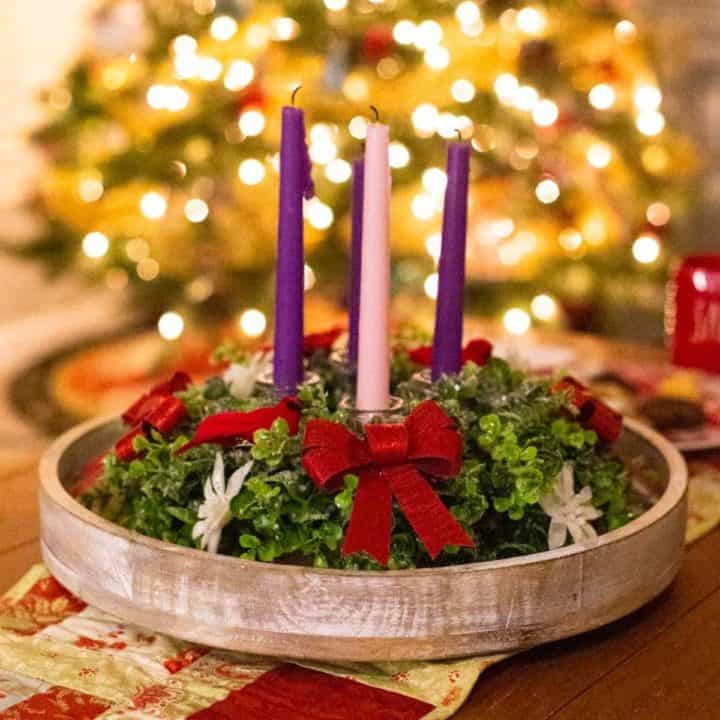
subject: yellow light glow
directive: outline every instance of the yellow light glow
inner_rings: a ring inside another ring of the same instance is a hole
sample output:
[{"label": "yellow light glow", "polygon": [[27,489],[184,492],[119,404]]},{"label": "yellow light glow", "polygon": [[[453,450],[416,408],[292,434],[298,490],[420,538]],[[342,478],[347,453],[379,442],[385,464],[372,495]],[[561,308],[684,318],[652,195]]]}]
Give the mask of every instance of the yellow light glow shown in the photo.
[{"label": "yellow light glow", "polygon": [[242,332],[249,337],[259,337],[265,332],[267,325],[266,315],[258,309],[252,308],[244,311],[241,315],[239,321],[239,326]]},{"label": "yellow light glow", "polygon": [[300,33],[300,25],[293,19],[289,17],[281,17],[272,21],[271,26],[272,38],[277,41],[285,42],[295,39]]},{"label": "yellow light glow", "polygon": [[231,17],[226,15],[222,15],[215,18],[212,22],[210,28],[210,33],[213,38],[219,41],[226,41],[232,38],[237,31],[237,22]]},{"label": "yellow light glow", "polygon": [[606,83],[601,83],[594,86],[589,93],[589,101],[592,106],[599,110],[605,110],[609,109],[615,104],[617,95],[615,89],[610,85]]},{"label": "yellow light glow", "polygon": [[422,136],[428,136],[434,133],[436,129],[439,116],[438,110],[434,105],[427,103],[423,103],[415,108],[412,114],[412,122],[418,134]]},{"label": "yellow light glow", "polygon": [[315,286],[316,282],[316,277],[315,273],[313,269],[307,262],[304,266],[304,291],[306,292],[310,290]]},{"label": "yellow light glow", "polygon": [[335,141],[336,130],[331,126],[324,123],[317,123],[310,129],[310,140],[309,153],[313,162],[324,165],[337,157],[337,147]]},{"label": "yellow light glow", "polygon": [[125,252],[128,258],[134,262],[138,262],[148,257],[150,252],[149,244],[143,238],[134,238],[129,240],[128,240],[125,246]]},{"label": "yellow light glow", "polygon": [[349,131],[352,137],[356,139],[362,140],[366,138],[368,121],[364,116],[354,116],[351,120],[348,126]]},{"label": "yellow light glow", "polygon": [[260,23],[256,23],[247,28],[246,35],[246,41],[252,48],[262,49],[266,47],[270,39],[270,31],[268,27]]},{"label": "yellow light glow", "polygon": [[157,278],[160,268],[159,263],[155,260],[151,258],[146,258],[137,263],[136,271],[139,278],[145,281],[149,282]]},{"label": "yellow light glow", "polygon": [[535,88],[529,85],[523,85],[518,88],[514,96],[514,106],[521,111],[529,112],[533,110],[539,101],[539,93]]},{"label": "yellow light glow", "polygon": [[642,111],[647,110],[658,110],[662,101],[662,93],[658,87],[651,85],[641,85],[636,88],[634,95],[634,102],[637,109]]},{"label": "yellow light glow", "polygon": [[523,335],[529,331],[531,324],[531,319],[529,314],[524,310],[520,308],[511,308],[505,312],[503,319],[503,323],[506,330],[513,335]]},{"label": "yellow light glow", "polygon": [[660,145],[652,144],[642,150],[641,157],[641,161],[648,172],[658,175],[660,175],[666,172],[670,163],[670,156],[666,148]]},{"label": "yellow light glow", "polygon": [[248,185],[256,185],[263,181],[266,175],[265,165],[259,160],[252,158],[248,158],[241,162],[238,169],[238,175],[241,181]]},{"label": "yellow light glow", "polygon": [[109,250],[109,239],[103,233],[96,231],[86,234],[82,241],[82,249],[84,254],[89,258],[96,259],[103,257]]},{"label": "yellow light glow", "polygon": [[189,94],[181,87],[174,85],[166,85],[154,84],[147,90],[146,99],[149,106],[157,110],[166,110],[174,112],[180,111],[186,107],[189,101]]},{"label": "yellow light glow", "polygon": [[476,88],[472,82],[466,79],[458,79],[451,85],[451,94],[454,100],[458,102],[465,103],[472,101],[474,99],[476,92]]},{"label": "yellow light glow", "polygon": [[252,64],[245,60],[236,60],[231,63],[225,75],[224,82],[225,87],[230,90],[236,91],[248,86],[254,78],[255,72]]},{"label": "yellow light glow", "polygon": [[183,334],[184,328],[184,321],[181,315],[176,312],[165,312],[160,317],[157,324],[159,334],[166,340],[172,341],[177,339]]},{"label": "yellow light glow", "polygon": [[416,25],[412,21],[405,19],[397,22],[393,29],[393,37],[396,42],[401,45],[409,45],[415,43],[416,29]]},{"label": "yellow light glow", "polygon": [[324,5],[328,10],[337,12],[342,10],[346,8],[349,0],[324,0]]},{"label": "yellow light glow", "polygon": [[551,178],[545,178],[538,183],[535,192],[539,201],[545,204],[552,204],[560,197],[560,189],[556,181]]},{"label": "yellow light glow", "polygon": [[247,136],[256,136],[260,134],[265,127],[265,116],[261,111],[254,109],[249,109],[241,114],[238,123],[240,130]]},{"label": "yellow light glow", "polygon": [[535,317],[542,321],[548,321],[553,319],[557,313],[557,302],[549,295],[544,293],[535,296],[531,302],[531,311]]},{"label": "yellow light glow", "polygon": [[223,71],[223,65],[219,60],[213,57],[207,56],[206,57],[198,56],[198,60],[197,75],[203,80],[210,82],[217,80]]},{"label": "yellow light glow", "polygon": [[177,55],[174,60],[174,67],[176,75],[181,79],[188,79],[196,77],[199,72],[200,61],[196,54],[190,53]]},{"label": "yellow light glow", "polygon": [[545,98],[536,104],[532,111],[532,116],[535,124],[541,127],[550,127],[556,122],[559,116],[559,110],[556,103]]},{"label": "yellow light glow", "polygon": [[439,259],[441,252],[442,240],[441,233],[437,232],[428,236],[425,241],[425,249],[429,256],[437,263]]},{"label": "yellow light glow", "polygon": [[80,197],[84,202],[89,203],[95,202],[103,195],[104,189],[102,177],[99,173],[94,173],[81,179],[78,185],[78,193]]},{"label": "yellow light glow", "polygon": [[450,54],[447,48],[440,45],[436,45],[427,49],[424,54],[424,61],[431,69],[438,70],[446,68],[450,62]]},{"label": "yellow light glow", "polygon": [[141,197],[140,204],[141,213],[148,219],[160,219],[165,215],[167,208],[167,199],[161,194],[155,191],[151,191],[146,193]]},{"label": "yellow light glow", "polygon": [[582,246],[583,240],[581,233],[577,230],[573,228],[565,228],[558,236],[558,241],[562,248],[569,252],[575,252]]},{"label": "yellow light glow", "polygon": [[175,37],[172,44],[173,52],[177,55],[192,54],[196,52],[198,45],[195,38],[186,34]]},{"label": "yellow light glow", "polygon": [[188,221],[195,223],[203,222],[209,216],[209,208],[206,202],[199,198],[194,198],[187,201],[184,208],[185,215]]},{"label": "yellow light glow", "polygon": [[629,20],[625,19],[618,22],[614,28],[614,32],[616,40],[621,43],[629,43],[634,41],[637,35],[637,29],[634,23]]},{"label": "yellow light glow", "polygon": [[510,73],[502,73],[495,78],[494,85],[494,89],[501,103],[507,105],[513,105],[515,96],[519,88],[519,84],[517,78]]},{"label": "yellow light glow", "polygon": [[586,155],[586,159],[591,166],[597,169],[602,169],[608,166],[612,159],[612,150],[607,144],[600,142],[592,144],[588,149]]},{"label": "yellow light glow", "polygon": [[402,70],[402,67],[398,61],[393,57],[385,57],[380,59],[376,67],[376,70],[379,77],[386,80],[392,79],[398,76]]},{"label": "yellow light glow", "polygon": [[415,196],[412,201],[411,206],[412,213],[417,219],[425,221],[430,219],[433,215],[435,211],[435,205],[433,197],[428,194],[421,193]]},{"label": "yellow light glow", "polygon": [[515,230],[515,222],[510,218],[499,218],[490,222],[490,230],[493,236],[499,239],[504,239],[510,237]]},{"label": "yellow light glow", "polygon": [[215,9],[216,5],[216,0],[193,0],[193,8],[198,14],[205,15],[212,13]]},{"label": "yellow light glow", "polygon": [[336,158],[328,163],[325,169],[325,175],[330,181],[336,184],[340,184],[348,181],[352,174],[352,167],[350,163],[340,158]]},{"label": "yellow light glow", "polygon": [[528,35],[540,35],[546,30],[547,20],[545,14],[533,7],[525,7],[518,11],[515,19],[517,27],[524,33]]},{"label": "yellow light glow", "polygon": [[453,138],[457,135],[456,131],[459,126],[458,118],[450,112],[443,112],[438,116],[437,125],[437,133],[444,138]]},{"label": "yellow light glow", "polygon": [[334,220],[334,214],[332,209],[318,198],[315,197],[305,203],[304,209],[305,215],[310,225],[315,228],[320,230],[324,230],[330,227]]},{"label": "yellow light glow", "polygon": [[432,273],[425,278],[424,285],[424,291],[427,297],[428,297],[436,301],[438,293],[439,279],[438,273]]},{"label": "yellow light glow", "polygon": [[465,0],[456,7],[455,16],[462,26],[474,25],[481,21],[482,18],[480,9],[476,2],[469,0]]},{"label": "yellow light glow", "polygon": [[642,134],[650,137],[655,136],[661,133],[665,127],[665,120],[663,115],[659,112],[655,110],[646,110],[639,113],[636,119],[636,125],[638,129]]},{"label": "yellow light glow", "polygon": [[417,48],[421,50],[425,50],[440,43],[443,37],[443,32],[441,27],[435,20],[426,20],[419,24],[416,29],[414,42]]},{"label": "yellow light glow", "polygon": [[655,202],[648,207],[646,213],[646,217],[649,222],[657,227],[665,226],[670,220],[672,215],[670,207],[666,204],[661,202]]},{"label": "yellow light glow", "polygon": [[661,250],[660,244],[656,236],[649,234],[642,234],[634,242],[632,248],[632,253],[636,261],[642,264],[652,264],[659,258]]},{"label": "yellow light glow", "polygon": [[361,102],[367,99],[369,94],[369,88],[367,79],[361,75],[356,73],[350,73],[344,80],[342,88],[343,94],[350,100],[354,102]]},{"label": "yellow light glow", "polygon": [[422,182],[423,186],[428,193],[435,194],[442,194],[445,190],[447,183],[447,175],[441,168],[433,167],[425,170],[422,175]]},{"label": "yellow light glow", "polygon": [[389,144],[389,163],[392,168],[398,169],[406,167],[410,161],[410,153],[407,147],[402,142],[394,141]]}]

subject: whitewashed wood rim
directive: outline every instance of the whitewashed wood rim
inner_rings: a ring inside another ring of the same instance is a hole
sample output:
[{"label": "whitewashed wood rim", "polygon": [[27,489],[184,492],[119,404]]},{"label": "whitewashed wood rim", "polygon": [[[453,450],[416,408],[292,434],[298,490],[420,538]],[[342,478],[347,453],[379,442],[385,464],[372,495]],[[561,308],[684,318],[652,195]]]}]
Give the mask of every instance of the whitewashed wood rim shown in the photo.
[{"label": "whitewashed wood rim", "polygon": [[[378,660],[425,659],[511,651],[583,632],[615,620],[651,600],[673,581],[681,562],[686,519],[687,468],[681,455],[667,440],[640,423],[626,420],[628,444],[640,446],[667,479],[667,486],[655,505],[628,525],[599,537],[598,542],[503,560],[414,570],[384,571],[337,570],[248,561],[169,544],[127,530],[92,513],[68,494],[60,479],[61,464],[71,465],[75,472],[91,457],[103,451],[122,428],[117,418],[101,418],[84,423],[56,440],[41,460],[41,491],[42,545],[45,561],[61,582],[86,601],[137,624],[197,642],[242,651],[309,659]],[[204,584],[213,594],[194,599],[189,584]],[[83,548],[97,543],[108,551],[78,549],[78,542]],[[192,577],[179,575],[192,567]]]}]

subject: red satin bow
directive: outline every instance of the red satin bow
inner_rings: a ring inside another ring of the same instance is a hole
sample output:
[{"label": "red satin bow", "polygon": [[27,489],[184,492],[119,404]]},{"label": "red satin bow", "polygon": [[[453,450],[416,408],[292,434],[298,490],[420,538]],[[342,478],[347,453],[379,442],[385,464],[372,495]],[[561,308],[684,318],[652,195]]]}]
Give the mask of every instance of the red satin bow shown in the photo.
[{"label": "red satin bow", "polygon": [[[492,353],[493,346],[489,341],[480,338],[469,341],[462,350],[462,363],[472,362],[481,367],[486,364]],[[412,362],[416,364],[428,367],[432,364],[432,345],[426,345],[417,347],[409,351],[409,356]]]},{"label": "red satin bow", "polygon": [[435,558],[447,545],[474,546],[473,541],[435,493],[425,475],[446,481],[461,472],[462,440],[450,417],[433,401],[425,401],[416,407],[402,424],[370,424],[365,427],[366,440],[360,439],[341,424],[319,419],[309,421],[305,432],[303,463],[307,472],[318,487],[336,491],[346,473],[358,474],[359,482],[342,550],[344,556],[363,551],[385,566],[389,558],[392,523],[392,502],[394,498],[431,557]]},{"label": "red satin bow", "polygon": [[115,454],[120,461],[127,462],[133,459],[138,455],[133,446],[133,441],[137,436],[145,434],[152,428],[164,434],[172,430],[187,417],[187,410],[183,402],[173,394],[184,390],[191,382],[190,376],[183,372],[177,372],[168,380],[156,385],[148,392],[142,396],[123,413],[122,418],[124,422],[133,427],[115,443]]},{"label": "red satin bow", "polygon": [[252,441],[255,431],[262,429],[269,429],[277,418],[283,418],[287,423],[291,435],[297,434],[299,426],[301,405],[295,397],[286,397],[275,406],[263,407],[247,412],[224,412],[209,416],[200,422],[192,439],[178,451],[182,453],[197,445],[211,443],[219,444],[225,446],[232,446],[242,440]]},{"label": "red satin bow", "polygon": [[565,376],[551,388],[555,392],[569,392],[571,401],[578,411],[578,421],[585,427],[594,430],[601,439],[611,443],[619,439],[623,426],[623,416],[605,403],[596,398],[585,386],[571,376]]}]

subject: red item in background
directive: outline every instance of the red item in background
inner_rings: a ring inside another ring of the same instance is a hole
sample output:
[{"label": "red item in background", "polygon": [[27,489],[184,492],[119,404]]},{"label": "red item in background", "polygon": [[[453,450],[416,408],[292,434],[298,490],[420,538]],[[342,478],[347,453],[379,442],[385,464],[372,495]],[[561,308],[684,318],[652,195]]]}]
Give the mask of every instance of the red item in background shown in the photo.
[{"label": "red item in background", "polygon": [[670,283],[666,313],[666,327],[671,343],[673,362],[677,365],[699,369],[720,374],[720,254],[691,255],[683,261]]}]

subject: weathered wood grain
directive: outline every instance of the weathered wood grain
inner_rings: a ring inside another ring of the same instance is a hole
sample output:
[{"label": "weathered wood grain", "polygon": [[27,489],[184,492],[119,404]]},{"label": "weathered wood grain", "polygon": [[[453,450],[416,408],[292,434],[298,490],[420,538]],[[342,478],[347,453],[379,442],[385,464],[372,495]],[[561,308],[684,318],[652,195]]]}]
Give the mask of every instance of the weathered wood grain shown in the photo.
[{"label": "weathered wood grain", "polygon": [[325,570],[250,562],[177,547],[128,532],[87,511],[68,495],[62,484],[71,482],[84,462],[109,445],[120,429],[117,423],[93,420],[58,440],[43,458],[41,498],[43,557],[58,579],[83,599],[121,617],[176,636],[226,648],[298,658],[364,660],[418,659],[494,653],[529,647],[599,627],[633,611],[660,593],[673,579],[681,562],[686,513],[686,467],[680,455],[657,434],[632,421],[620,444],[625,454],[645,456],[665,489],[660,500],[634,523],[602,537],[592,547],[574,546],[522,558],[445,568],[380,573]]}]

